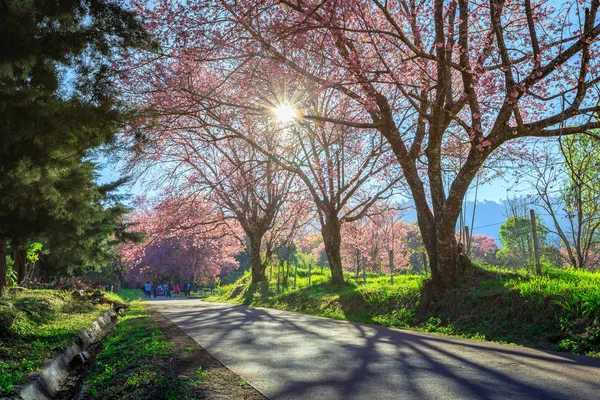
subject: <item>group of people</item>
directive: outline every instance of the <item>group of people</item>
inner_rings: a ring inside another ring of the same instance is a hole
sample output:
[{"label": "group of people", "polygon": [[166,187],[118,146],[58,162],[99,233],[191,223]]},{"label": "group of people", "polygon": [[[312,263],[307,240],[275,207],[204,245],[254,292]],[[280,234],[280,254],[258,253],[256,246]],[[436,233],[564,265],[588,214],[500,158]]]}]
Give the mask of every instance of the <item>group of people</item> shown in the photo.
[{"label": "group of people", "polygon": [[148,298],[160,296],[171,297],[172,293],[176,296],[182,296],[189,297],[191,290],[191,283],[184,280],[181,284],[170,282],[162,283],[146,281],[144,288],[145,294],[145,298]]}]

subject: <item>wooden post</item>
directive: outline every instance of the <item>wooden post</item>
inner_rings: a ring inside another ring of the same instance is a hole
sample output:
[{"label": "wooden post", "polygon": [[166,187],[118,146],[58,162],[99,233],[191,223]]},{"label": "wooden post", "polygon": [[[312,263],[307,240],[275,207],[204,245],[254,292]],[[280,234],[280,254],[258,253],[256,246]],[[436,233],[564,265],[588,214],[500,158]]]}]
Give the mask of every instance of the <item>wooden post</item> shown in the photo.
[{"label": "wooden post", "polygon": [[270,263],[270,272],[269,281],[273,280],[272,279],[273,267],[272,260]]},{"label": "wooden post", "polygon": [[312,263],[309,263],[308,268],[308,286],[312,285],[311,284],[311,275]]},{"label": "wooden post", "polygon": [[362,257],[363,271],[363,281],[366,286],[366,279],[367,281],[366,274],[366,257],[364,256]]},{"label": "wooden post", "polygon": [[298,265],[297,261],[294,265],[295,265],[294,272],[294,287],[293,285],[294,290],[295,290],[297,286],[296,287],[297,281],[297,270],[298,266],[297,263]]},{"label": "wooden post", "polygon": [[6,257],[6,239],[0,236],[0,297],[2,297],[3,291],[6,284],[6,274],[7,270]]},{"label": "wooden post", "polygon": [[465,237],[465,245],[464,254],[468,256],[470,254],[471,240],[469,233],[469,227],[467,226],[464,227]]},{"label": "wooden post", "polygon": [[280,289],[280,264],[278,261],[277,268],[277,293],[279,293]]},{"label": "wooden post", "polygon": [[537,234],[535,213],[533,209],[531,209],[530,212],[530,216],[532,227],[532,231],[534,250],[534,254],[536,265],[536,275],[541,275],[541,267],[539,249],[539,244]]},{"label": "wooden post", "polygon": [[390,251],[389,249],[389,258],[390,276],[390,280],[392,286],[394,283],[394,256],[392,248]]}]

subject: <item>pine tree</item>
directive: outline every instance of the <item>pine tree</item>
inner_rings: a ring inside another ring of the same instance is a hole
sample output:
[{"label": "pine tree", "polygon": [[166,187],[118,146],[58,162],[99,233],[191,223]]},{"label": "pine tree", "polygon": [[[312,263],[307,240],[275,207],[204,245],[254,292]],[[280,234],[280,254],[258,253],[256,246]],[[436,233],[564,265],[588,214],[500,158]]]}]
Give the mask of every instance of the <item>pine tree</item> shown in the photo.
[{"label": "pine tree", "polygon": [[90,202],[95,197],[88,193],[98,189],[93,183],[92,165],[86,161],[91,155],[90,150],[111,141],[125,115],[123,107],[115,101],[116,92],[110,81],[113,71],[112,64],[120,49],[145,45],[148,41],[147,35],[136,17],[113,0],[0,0],[0,294],[5,282],[5,258],[2,253],[8,240],[14,250],[23,252],[29,240],[68,225],[81,231],[86,229],[72,223],[78,219],[72,212],[83,202]]}]

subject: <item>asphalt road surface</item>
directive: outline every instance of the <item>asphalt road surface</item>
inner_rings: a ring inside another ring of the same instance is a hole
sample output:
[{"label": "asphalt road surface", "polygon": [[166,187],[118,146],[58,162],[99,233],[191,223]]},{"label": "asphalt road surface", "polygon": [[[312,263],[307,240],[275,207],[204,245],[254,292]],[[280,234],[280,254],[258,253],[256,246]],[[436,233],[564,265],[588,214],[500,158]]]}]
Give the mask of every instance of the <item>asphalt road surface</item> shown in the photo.
[{"label": "asphalt road surface", "polygon": [[600,400],[600,359],[508,346],[341,321],[276,310],[227,304],[207,303],[197,299],[150,299],[150,304],[176,324],[203,347],[269,399],[373,399],[570,399]]}]

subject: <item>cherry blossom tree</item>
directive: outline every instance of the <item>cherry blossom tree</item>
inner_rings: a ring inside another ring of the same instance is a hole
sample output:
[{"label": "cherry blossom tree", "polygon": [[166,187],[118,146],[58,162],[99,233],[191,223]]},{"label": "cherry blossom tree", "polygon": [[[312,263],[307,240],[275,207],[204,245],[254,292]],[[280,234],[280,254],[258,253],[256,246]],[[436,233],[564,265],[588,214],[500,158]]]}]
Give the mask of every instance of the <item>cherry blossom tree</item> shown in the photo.
[{"label": "cherry blossom tree", "polygon": [[189,279],[201,279],[210,280],[222,273],[234,269],[236,265],[234,257],[242,250],[239,242],[236,238],[240,229],[233,221],[229,221],[209,202],[197,197],[174,197],[158,202],[151,207],[139,205],[130,215],[131,229],[145,234],[145,240],[140,243],[129,242],[123,243],[119,252],[122,261],[127,267],[128,281],[140,283],[148,279],[168,279],[172,280]]},{"label": "cherry blossom tree", "polygon": [[[405,207],[389,205],[383,205],[378,212],[374,213],[370,216],[371,224],[379,233],[381,243],[379,247],[383,254],[380,255],[382,267],[386,267],[393,274],[394,270],[401,269],[408,269],[410,265],[410,259],[416,249],[411,248],[411,232],[414,228],[409,223],[401,220]],[[390,267],[390,261],[389,254],[391,250],[393,261],[393,271]]]},{"label": "cherry blossom tree", "polygon": [[[146,92],[146,102],[140,104],[141,112],[124,133],[122,140],[129,143],[131,157],[128,163],[139,176],[149,175],[152,183],[163,186],[165,191],[172,193],[180,192],[203,195],[220,209],[221,214],[238,222],[250,243],[247,249],[252,271],[252,282],[256,283],[266,279],[265,270],[267,261],[260,256],[265,234],[272,228],[282,206],[295,183],[293,174],[283,169],[272,160],[243,141],[223,135],[223,127],[204,124],[201,116],[189,115],[173,104],[173,99],[157,89]],[[243,124],[246,130],[263,130],[262,124]]]},{"label": "cherry blossom tree", "polygon": [[[280,83],[267,79],[270,70],[266,65],[262,74],[255,73],[253,84],[261,86],[262,91],[252,102],[267,102],[272,105],[266,113],[261,110],[256,114],[243,114],[236,110],[216,106],[206,92],[214,84],[218,84],[220,76],[209,70],[203,69],[196,59],[202,57],[170,31],[163,29],[164,25],[178,21],[182,30],[189,21],[184,17],[185,9],[163,5],[151,10],[143,9],[150,22],[148,27],[159,37],[165,51],[163,55],[148,54],[131,58],[123,78],[123,90],[139,103],[143,112],[141,122],[131,127],[130,133],[142,137],[147,146],[149,133],[156,138],[156,115],[165,121],[159,124],[161,133],[175,128],[185,132],[194,131],[196,141],[201,129],[205,140],[211,139],[219,150],[232,143],[231,136],[244,139],[281,168],[298,176],[307,188],[315,202],[333,282],[343,283],[340,249],[340,228],[343,223],[361,218],[375,201],[392,194],[391,190],[401,178],[400,174],[391,174],[389,170],[394,160],[390,147],[376,131],[356,132],[356,128],[324,122],[316,124],[283,124],[274,120],[272,112],[286,103]],[[332,92],[306,99],[308,107],[321,114],[349,115],[356,112]],[[311,91],[300,82],[295,82],[296,90]],[[149,141],[153,143],[159,141],[163,147],[164,140],[157,138]],[[154,158],[146,151],[142,159]],[[201,170],[206,170],[209,162],[202,163]],[[188,160],[190,151],[181,152]],[[273,231],[267,244],[277,235]],[[189,113],[190,108],[201,110]],[[244,81],[237,82],[245,88]],[[194,150],[192,154],[195,158],[198,152]],[[266,245],[267,254],[271,246]],[[178,153],[170,150],[171,155]]]},{"label": "cherry blossom tree", "polygon": [[[187,57],[186,62],[202,65],[197,74],[184,74],[179,78],[202,81],[202,110],[220,108],[220,115],[262,115],[271,103],[263,96],[266,81],[301,81],[310,83],[314,90],[304,93],[308,99],[324,91],[335,90],[340,99],[347,99],[356,112],[340,118],[302,111],[304,104],[298,100],[299,117],[308,121],[330,122],[359,129],[376,129],[390,144],[412,194],[423,241],[429,258],[432,280],[424,286],[422,308],[426,307],[433,296],[460,281],[468,264],[460,253],[455,231],[464,198],[475,176],[494,155],[523,145],[520,138],[583,134],[600,126],[592,117],[597,112],[599,47],[598,0],[543,1],[539,2],[508,0],[399,1],[359,0],[339,1],[267,0],[248,2],[220,0],[212,2],[172,5],[164,3],[144,11],[155,31],[167,32],[162,36],[166,57],[176,52]],[[448,164],[458,166],[455,173],[445,174]],[[294,98],[294,93],[282,93],[285,99]]]},{"label": "cherry blossom tree", "polygon": [[475,260],[479,261],[483,261],[489,264],[493,265],[497,263],[496,256],[497,251],[498,252],[499,248],[495,240],[491,237],[486,235],[480,234],[476,234],[472,236],[471,249],[471,257]]},{"label": "cherry blossom tree", "polygon": [[394,270],[401,269],[409,269],[410,259],[415,250],[410,245],[411,225],[401,220],[402,214],[402,209],[384,203],[375,205],[365,217],[344,227],[342,231],[343,254],[348,264],[353,265],[358,276],[360,267],[364,261],[366,270],[381,273],[384,269],[389,270],[390,266],[389,252],[393,251],[394,263]]},{"label": "cherry blossom tree", "polygon": [[[131,134],[143,134],[145,145],[160,141],[161,160],[165,158],[164,132],[177,130],[176,139],[178,150],[168,150],[169,158],[197,165],[196,175],[203,175],[203,181],[213,189],[222,173],[206,174],[218,160],[204,158],[202,164],[192,160],[203,152],[194,142],[201,142],[202,147],[214,147],[219,154],[225,152],[228,146],[235,148],[244,147],[232,138],[242,139],[280,169],[297,176],[307,189],[315,203],[333,282],[339,284],[344,282],[340,252],[340,228],[343,223],[361,218],[377,200],[392,195],[402,175],[390,172],[396,163],[388,143],[374,130],[358,132],[356,128],[327,122],[313,123],[289,123],[273,117],[280,112],[283,103],[278,98],[278,82],[260,82],[264,93],[271,93],[273,107],[267,113],[249,114],[237,113],[234,119],[231,110],[206,104],[206,85],[215,82],[213,75],[199,80],[186,79],[190,76],[204,76],[199,64],[188,61],[194,50],[173,46],[160,30],[159,35],[172,52],[166,57],[155,60],[151,54],[136,59],[123,81],[124,90],[139,101],[142,111],[138,124],[129,129]],[[306,100],[307,107],[322,115],[350,115],[356,111],[343,99],[334,96],[336,92],[330,91]],[[168,68],[167,77],[153,82],[151,86],[138,84],[144,76],[160,74]],[[136,160],[144,160],[152,156],[147,151]],[[162,18],[162,14],[151,13],[154,18]],[[201,110],[189,115],[189,108]],[[301,83],[295,82],[296,89],[300,91]],[[244,161],[237,157],[235,166]],[[157,116],[160,121],[157,134]],[[277,237],[276,233],[271,233],[270,238]]]}]

